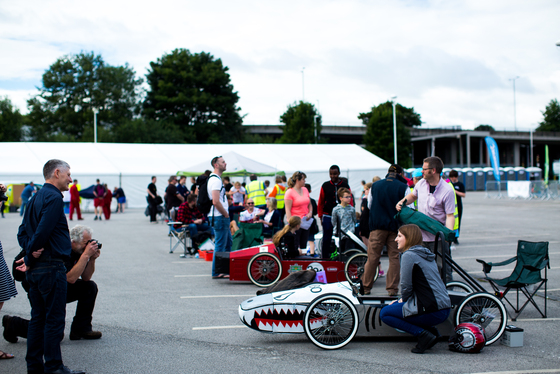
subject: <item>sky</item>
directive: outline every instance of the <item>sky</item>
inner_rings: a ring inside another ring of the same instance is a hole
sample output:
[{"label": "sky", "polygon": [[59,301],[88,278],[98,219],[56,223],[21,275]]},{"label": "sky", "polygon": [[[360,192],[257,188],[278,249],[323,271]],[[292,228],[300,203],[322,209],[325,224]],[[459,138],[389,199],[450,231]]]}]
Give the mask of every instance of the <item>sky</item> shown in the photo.
[{"label": "sky", "polygon": [[[321,114],[325,125],[359,125],[358,115],[396,96],[395,102],[419,112],[425,128],[458,127],[472,129],[481,124],[488,124],[499,130],[527,130],[536,128],[542,119],[542,112],[551,100],[560,98],[560,46],[560,2],[555,0],[430,1],[318,0],[251,1],[247,0],[205,1],[177,0],[144,1],[100,0],[93,2],[53,0],[0,0],[0,96],[7,96],[22,113],[27,113],[26,100],[38,93],[43,73],[60,57],[85,51],[100,54],[109,65],[129,64],[141,78],[146,76],[149,63],[178,48],[189,49],[192,53],[207,52],[220,59],[228,67],[234,89],[240,96],[239,105],[245,124],[279,124],[279,118],[288,106],[302,99],[315,105]],[[515,82],[515,111],[513,82]]]}]

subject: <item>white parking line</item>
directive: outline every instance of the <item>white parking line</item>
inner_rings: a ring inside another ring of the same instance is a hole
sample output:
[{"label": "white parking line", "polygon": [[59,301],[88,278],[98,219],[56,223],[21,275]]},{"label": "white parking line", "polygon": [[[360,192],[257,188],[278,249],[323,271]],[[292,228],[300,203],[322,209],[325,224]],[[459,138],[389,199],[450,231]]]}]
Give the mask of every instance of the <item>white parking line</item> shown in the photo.
[{"label": "white parking line", "polygon": [[[511,254],[509,255],[496,255],[476,256],[453,256],[451,257],[455,260],[474,259],[495,258],[507,257],[510,258],[515,256]],[[556,255],[560,254],[560,252],[549,252],[549,255]],[[452,254],[457,254],[457,250],[452,252]],[[460,248],[457,249],[460,250]]]},{"label": "white parking line", "polygon": [[473,374],[521,374],[542,373],[556,373],[560,372],[560,369],[536,369],[534,370],[529,370],[509,371],[490,372],[472,373]]},{"label": "white parking line", "polygon": [[248,326],[242,325],[234,325],[230,326],[219,326],[201,327],[193,327],[192,330],[205,330],[224,329],[232,329],[241,328],[245,328]]},{"label": "white parking line", "polygon": [[517,319],[517,321],[522,322],[533,322],[556,321],[560,321],[560,318],[534,318],[530,319]]},{"label": "white parking line", "polygon": [[[510,272],[510,274],[513,270],[513,268],[508,268],[510,269],[504,269],[494,270],[493,269],[491,273],[504,272]],[[478,271],[467,272],[469,273],[467,274],[483,274],[482,270]],[[560,267],[552,267],[548,270],[555,270],[560,269]]]},{"label": "white parking line", "polygon": [[182,296],[179,298],[184,299],[188,299],[207,298],[220,298],[239,297],[251,297],[256,295],[254,294],[250,294],[248,295],[214,295],[194,296]]},{"label": "white parking line", "polygon": [[177,278],[190,277],[209,277],[212,275],[208,274],[191,274],[187,275],[175,275],[173,276]]}]

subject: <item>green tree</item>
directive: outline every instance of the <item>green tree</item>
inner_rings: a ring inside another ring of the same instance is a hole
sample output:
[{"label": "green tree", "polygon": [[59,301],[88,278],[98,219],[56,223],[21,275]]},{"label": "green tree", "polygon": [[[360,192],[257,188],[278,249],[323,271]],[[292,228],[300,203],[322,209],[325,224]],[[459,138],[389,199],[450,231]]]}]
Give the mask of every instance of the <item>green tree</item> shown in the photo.
[{"label": "green tree", "polygon": [[[394,162],[393,116],[393,109],[392,102],[389,101],[372,108],[370,112],[364,113],[360,113],[358,117],[367,128],[364,138],[364,142],[367,150],[376,155],[389,162]],[[411,155],[412,149],[410,131],[411,127],[421,126],[421,119],[419,114],[415,113],[413,108],[407,108],[397,103],[396,108],[397,138],[397,154],[398,162],[402,167],[407,168],[411,166]]]},{"label": "green tree", "polygon": [[476,131],[495,131],[495,130],[491,125],[485,124],[480,124],[473,130]]},{"label": "green tree", "polygon": [[113,130],[112,135],[114,142],[121,143],[179,143],[179,139],[183,136],[177,128],[165,126],[154,120],[139,118],[127,121]]},{"label": "green tree", "polygon": [[544,118],[542,122],[540,122],[540,126],[535,131],[560,131],[560,105],[557,99],[553,99],[546,107],[545,111],[542,112]]},{"label": "green tree", "polygon": [[283,133],[282,137],[276,141],[279,143],[300,144],[315,144],[315,117],[317,117],[317,139],[319,136],[322,128],[321,123],[321,118],[313,104],[301,101],[300,102],[289,105],[285,113],[280,116],[280,122],[285,124],[279,128],[282,129]]},{"label": "green tree", "polygon": [[241,142],[243,138],[242,118],[239,113],[240,109],[236,106],[239,98],[231,83],[227,67],[223,66],[221,59],[216,59],[210,54],[204,52],[192,54],[188,49],[176,49],[169,54],[165,54],[155,62],[151,62],[149,71],[146,76],[149,87],[143,106],[143,113],[146,118],[157,121],[164,127],[180,134],[179,142],[196,143],[234,143]]},{"label": "green tree", "polygon": [[112,130],[127,121],[131,120],[138,111],[138,104],[142,79],[136,79],[134,70],[127,65],[121,66],[112,66],[105,63],[101,56],[83,52],[79,54],[66,56],[58,59],[43,75],[42,80],[43,85],[38,95],[28,101],[29,114],[28,119],[31,139],[37,141],[92,141],[94,137],[93,123],[94,121],[93,108],[98,108],[99,112],[97,116],[98,139],[104,141],[112,141]]},{"label": "green tree", "polygon": [[13,107],[11,100],[7,97],[0,97],[0,142],[17,142],[22,140],[22,127],[24,123],[24,116],[20,114],[19,109]]}]

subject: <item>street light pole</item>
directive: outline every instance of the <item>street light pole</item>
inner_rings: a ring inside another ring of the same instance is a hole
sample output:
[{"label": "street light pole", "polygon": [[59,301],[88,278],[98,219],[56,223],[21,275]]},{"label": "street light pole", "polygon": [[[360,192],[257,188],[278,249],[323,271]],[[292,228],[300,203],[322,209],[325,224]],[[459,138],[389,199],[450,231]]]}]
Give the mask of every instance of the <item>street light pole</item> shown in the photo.
[{"label": "street light pole", "polygon": [[303,67],[301,73],[302,71],[302,101],[306,100],[304,98],[304,71],[305,67]]},{"label": "street light pole", "polygon": [[99,109],[97,108],[92,108],[92,109],[94,116],[94,143],[97,143],[97,114],[99,111]]},{"label": "street light pole", "polygon": [[314,118],[314,132],[315,144],[317,144],[317,134],[318,120],[319,116],[317,115],[315,115]]},{"label": "street light pole", "polygon": [[515,80],[520,78],[517,76],[509,80],[513,82],[513,90],[514,108],[514,130],[517,131],[516,120],[516,102],[515,85]]},{"label": "street light pole", "polygon": [[395,96],[391,97],[391,98],[393,109],[393,126],[394,146],[394,164],[398,164],[397,153],[397,136],[396,117],[396,105],[394,99],[398,98]]},{"label": "street light pole", "polygon": [[533,167],[534,163],[533,165],[533,129],[531,126],[530,133],[530,154],[531,162],[530,166]]}]

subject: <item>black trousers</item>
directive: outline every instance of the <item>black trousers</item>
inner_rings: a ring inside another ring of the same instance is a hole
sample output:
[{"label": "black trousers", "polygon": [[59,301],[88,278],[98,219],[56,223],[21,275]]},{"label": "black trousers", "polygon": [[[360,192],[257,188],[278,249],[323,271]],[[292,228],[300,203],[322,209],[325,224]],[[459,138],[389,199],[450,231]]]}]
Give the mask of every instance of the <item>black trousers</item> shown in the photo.
[{"label": "black trousers", "polygon": [[[67,283],[67,303],[77,301],[76,315],[71,326],[71,331],[78,333],[88,332],[92,330],[92,315],[95,305],[96,298],[98,291],[97,284],[93,281],[86,281],[79,279],[73,284]],[[27,338],[28,330],[29,320],[14,316],[10,321],[10,330],[19,337]]]},{"label": "black trousers", "polygon": [[150,202],[149,204],[150,222],[154,222],[157,221],[158,205],[154,202]]}]

